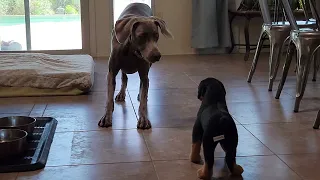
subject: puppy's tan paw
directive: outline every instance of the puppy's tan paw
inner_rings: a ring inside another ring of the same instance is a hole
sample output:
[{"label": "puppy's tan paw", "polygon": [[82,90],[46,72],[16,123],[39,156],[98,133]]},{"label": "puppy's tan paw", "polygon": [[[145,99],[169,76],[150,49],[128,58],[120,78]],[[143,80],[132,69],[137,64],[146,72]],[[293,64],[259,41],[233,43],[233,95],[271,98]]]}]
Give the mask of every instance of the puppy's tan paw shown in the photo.
[{"label": "puppy's tan paw", "polygon": [[234,164],[234,168],[232,173],[230,174],[233,176],[241,176],[241,175],[244,171],[242,167],[240,165]]},{"label": "puppy's tan paw", "polygon": [[112,125],[112,116],[110,115],[104,115],[100,120],[98,124],[98,126],[103,127],[111,127]]},{"label": "puppy's tan paw", "polygon": [[137,128],[140,129],[150,129],[151,127],[151,122],[145,117],[140,117],[137,123]]},{"label": "puppy's tan paw", "polygon": [[123,92],[120,91],[115,98],[115,101],[120,102],[124,102],[125,100],[126,94],[127,93]]},{"label": "puppy's tan paw", "polygon": [[197,171],[197,175],[199,179],[208,180],[212,179],[211,178],[209,173],[204,168],[204,166]]},{"label": "puppy's tan paw", "polygon": [[191,162],[192,162],[196,164],[200,164],[202,161],[200,154],[195,154],[192,152],[191,152],[189,157]]},{"label": "puppy's tan paw", "polygon": [[192,146],[190,156],[190,161],[194,163],[199,164],[202,162],[201,159],[200,153],[201,149],[201,142],[196,142],[198,143],[193,143]]}]

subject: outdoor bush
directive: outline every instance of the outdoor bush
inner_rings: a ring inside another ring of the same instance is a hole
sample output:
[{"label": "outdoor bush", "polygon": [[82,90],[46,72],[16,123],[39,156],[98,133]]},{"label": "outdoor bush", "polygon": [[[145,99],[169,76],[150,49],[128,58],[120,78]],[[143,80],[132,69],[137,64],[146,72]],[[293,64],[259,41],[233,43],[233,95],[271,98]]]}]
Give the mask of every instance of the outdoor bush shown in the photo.
[{"label": "outdoor bush", "polygon": [[9,15],[22,15],[26,14],[23,12],[25,12],[24,7],[24,0],[10,0],[9,3],[8,7],[9,6],[7,13]]},{"label": "outdoor bush", "polygon": [[[50,0],[50,1],[52,4],[52,8],[54,11],[58,8],[64,8],[66,13],[69,14],[79,14],[80,10],[80,0]],[[73,10],[75,9],[76,11]]]},{"label": "outdoor bush", "polygon": [[9,1],[11,0],[0,0],[0,15],[5,15],[7,12],[9,8]]},{"label": "outdoor bush", "polygon": [[74,7],[71,5],[67,5],[65,8],[65,13],[68,14],[78,14],[78,12],[75,7]]},{"label": "outdoor bush", "polygon": [[[25,15],[24,4],[24,0],[0,0],[0,15]],[[51,0],[30,0],[29,3],[30,7],[30,11],[31,15],[46,15],[53,14],[54,12],[52,9],[52,5]],[[56,1],[58,0],[54,0]]]},{"label": "outdoor bush", "polygon": [[51,9],[52,4],[50,0],[30,0],[30,11],[31,15],[49,15],[54,14],[54,12],[52,8]]}]

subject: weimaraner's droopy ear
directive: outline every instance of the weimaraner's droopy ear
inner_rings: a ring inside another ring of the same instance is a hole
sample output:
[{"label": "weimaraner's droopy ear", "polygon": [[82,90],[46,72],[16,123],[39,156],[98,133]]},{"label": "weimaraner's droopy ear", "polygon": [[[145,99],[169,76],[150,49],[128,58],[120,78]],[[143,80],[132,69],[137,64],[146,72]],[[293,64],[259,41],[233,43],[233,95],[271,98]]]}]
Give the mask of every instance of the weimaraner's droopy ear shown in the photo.
[{"label": "weimaraner's droopy ear", "polygon": [[153,16],[152,19],[154,19],[155,22],[157,26],[159,26],[161,33],[166,37],[170,38],[174,38],[172,34],[167,27],[165,21],[164,21],[161,19],[157,17]]},{"label": "weimaraner's droopy ear", "polygon": [[115,25],[115,29],[114,29],[117,35],[119,40],[123,43],[130,41],[131,36],[133,32],[139,23],[138,19],[136,18],[124,18],[126,19],[118,20]]},{"label": "weimaraner's droopy ear", "polygon": [[115,30],[115,35],[119,44],[123,47],[122,52],[124,54],[128,54],[132,43],[133,38],[132,36],[135,30],[138,26],[139,24],[139,20],[138,22],[137,18],[125,18],[127,19],[123,19],[116,22],[114,32]]}]

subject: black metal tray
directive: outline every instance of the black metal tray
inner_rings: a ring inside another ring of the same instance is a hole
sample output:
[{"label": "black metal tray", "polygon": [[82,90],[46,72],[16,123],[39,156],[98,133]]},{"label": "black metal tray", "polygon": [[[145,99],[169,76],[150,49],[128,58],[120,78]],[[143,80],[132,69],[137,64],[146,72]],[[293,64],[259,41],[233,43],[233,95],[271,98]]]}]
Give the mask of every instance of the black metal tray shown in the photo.
[{"label": "black metal tray", "polygon": [[32,171],[41,169],[45,167],[49,153],[50,149],[54,136],[57,124],[58,123],[56,119],[49,117],[36,117],[36,123],[35,128],[33,132],[27,139],[28,143],[28,147],[25,153],[20,156],[4,159],[0,159],[0,173],[19,172]]}]

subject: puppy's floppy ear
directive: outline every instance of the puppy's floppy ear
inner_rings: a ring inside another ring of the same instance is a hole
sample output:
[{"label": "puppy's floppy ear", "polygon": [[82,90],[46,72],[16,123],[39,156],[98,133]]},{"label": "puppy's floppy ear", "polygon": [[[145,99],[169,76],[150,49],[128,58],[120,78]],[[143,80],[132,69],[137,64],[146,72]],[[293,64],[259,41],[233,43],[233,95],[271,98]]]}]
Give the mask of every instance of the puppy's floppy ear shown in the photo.
[{"label": "puppy's floppy ear", "polygon": [[206,94],[207,87],[203,82],[201,82],[198,87],[198,96],[197,97],[200,101],[203,96],[204,98],[205,92]]},{"label": "puppy's floppy ear", "polygon": [[166,37],[170,38],[174,38],[172,34],[167,27],[165,21],[164,21],[161,19],[157,17],[153,16],[152,18],[157,26],[159,27],[162,34]]},{"label": "puppy's floppy ear", "polygon": [[219,83],[221,90],[223,91],[224,97],[226,94],[226,90],[222,82],[220,81],[217,82]]}]

